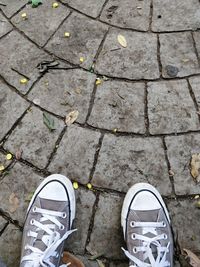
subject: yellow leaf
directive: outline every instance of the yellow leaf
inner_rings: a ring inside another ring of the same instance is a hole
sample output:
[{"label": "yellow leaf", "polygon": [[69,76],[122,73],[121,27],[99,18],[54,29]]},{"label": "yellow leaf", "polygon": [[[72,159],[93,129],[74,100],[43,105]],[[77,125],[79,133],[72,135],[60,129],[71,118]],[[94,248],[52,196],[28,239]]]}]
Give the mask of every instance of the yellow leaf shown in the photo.
[{"label": "yellow leaf", "polygon": [[64,35],[64,37],[70,37],[70,33],[69,32],[65,32]]},{"label": "yellow leaf", "polygon": [[92,189],[92,184],[90,183],[87,184],[88,189]]},{"label": "yellow leaf", "polygon": [[191,168],[191,174],[193,178],[194,178],[197,183],[200,182],[200,177],[199,173],[200,165],[200,153],[196,153],[198,154],[193,154],[191,160],[190,164]]},{"label": "yellow leaf", "polygon": [[65,124],[68,126],[69,126],[75,122],[78,117],[79,113],[78,110],[76,110],[71,112],[66,116],[65,120]]},{"label": "yellow leaf", "polygon": [[114,131],[113,132],[115,133],[119,130],[116,128],[112,130]]},{"label": "yellow leaf", "polygon": [[79,187],[78,182],[73,182],[73,185],[74,189],[78,189]]},{"label": "yellow leaf", "polygon": [[200,267],[200,260],[194,253],[189,250],[185,249],[182,250],[186,253],[186,255],[189,259],[190,262],[189,262],[192,267]]},{"label": "yellow leaf", "polygon": [[83,63],[84,62],[84,58],[82,57],[80,57],[80,62]]},{"label": "yellow leaf", "polygon": [[26,78],[22,78],[20,81],[21,84],[27,84],[28,80]]},{"label": "yellow leaf", "polygon": [[21,16],[23,19],[27,19],[27,14],[26,13],[22,13]]},{"label": "yellow leaf", "polygon": [[103,81],[99,78],[97,78],[96,81],[96,85],[100,85],[102,82]]},{"label": "yellow leaf", "polygon": [[121,46],[125,48],[127,47],[127,42],[124,36],[120,34],[118,36],[118,41]]},{"label": "yellow leaf", "polygon": [[3,171],[5,168],[3,165],[0,165],[0,171]]},{"label": "yellow leaf", "polygon": [[56,8],[60,5],[56,2],[54,2],[52,5],[53,8]]},{"label": "yellow leaf", "polygon": [[10,197],[9,195],[9,200],[10,206],[9,211],[12,213],[16,211],[19,206],[19,200],[16,195],[15,193],[11,193]]},{"label": "yellow leaf", "polygon": [[10,153],[9,152],[6,156],[7,161],[8,160],[11,160],[12,158],[12,154]]}]

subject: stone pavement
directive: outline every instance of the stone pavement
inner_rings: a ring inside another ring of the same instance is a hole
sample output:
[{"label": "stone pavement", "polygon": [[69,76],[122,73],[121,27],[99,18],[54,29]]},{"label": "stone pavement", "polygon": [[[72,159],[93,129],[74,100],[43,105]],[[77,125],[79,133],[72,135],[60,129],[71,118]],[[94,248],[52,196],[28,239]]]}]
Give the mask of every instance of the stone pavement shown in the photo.
[{"label": "stone pavement", "polygon": [[[60,0],[57,8],[52,8],[53,0],[43,0],[43,4],[34,9],[27,4],[27,0],[0,0],[0,181],[0,255],[10,267],[17,266],[19,261],[22,228],[28,203],[32,193],[44,177],[51,173],[60,173],[79,183],[79,187],[76,191],[77,203],[77,212],[75,224],[79,231],[71,237],[66,246],[69,250],[84,259],[86,266],[98,266],[96,262],[87,261],[90,254],[101,254],[106,266],[126,267],[127,262],[121,250],[124,245],[120,223],[120,212],[124,196],[129,187],[136,182],[150,182],[160,190],[168,205],[172,219],[174,230],[178,235],[177,241],[181,248],[188,248],[200,254],[200,210],[195,207],[196,197],[200,192],[200,185],[196,184],[190,173],[190,162],[192,154],[200,152],[200,4],[199,0]],[[42,62],[55,59],[60,64],[48,71],[40,72],[37,66]],[[74,110],[79,110],[79,115],[75,123],[67,128],[64,122],[65,115]],[[47,112],[54,123],[55,130],[50,131],[43,121],[43,112]],[[122,47],[117,40],[119,34],[123,35],[127,42],[127,47]],[[12,160],[5,159],[8,152],[13,155]],[[86,185],[89,181],[94,186],[90,191]],[[22,156],[16,160],[15,155],[23,150]],[[65,32],[69,32],[69,37],[65,37]],[[21,17],[26,12],[26,19]],[[177,260],[176,266],[180,266]]]}]

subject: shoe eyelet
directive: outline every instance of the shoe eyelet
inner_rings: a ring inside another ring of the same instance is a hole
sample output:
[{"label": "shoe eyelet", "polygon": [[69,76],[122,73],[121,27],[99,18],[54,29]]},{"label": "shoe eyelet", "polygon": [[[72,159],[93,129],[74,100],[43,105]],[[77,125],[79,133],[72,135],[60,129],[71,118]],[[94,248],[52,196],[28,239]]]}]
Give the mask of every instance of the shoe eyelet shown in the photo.
[{"label": "shoe eyelet", "polygon": [[34,206],[32,210],[34,213],[36,212],[37,208]]},{"label": "shoe eyelet", "polygon": [[132,221],[131,220],[130,225],[132,228],[135,227],[135,223],[136,222]]},{"label": "shoe eyelet", "polygon": [[131,237],[134,241],[136,239],[136,235],[133,233],[131,236]]},{"label": "shoe eyelet", "polygon": [[66,212],[65,214],[64,212],[62,215],[62,218],[66,218],[67,216]]},{"label": "shoe eyelet", "polygon": [[35,221],[34,219],[31,219],[30,222],[31,225],[33,225]]},{"label": "shoe eyelet", "polygon": [[163,237],[165,240],[169,237],[165,234],[164,233]]},{"label": "shoe eyelet", "polygon": [[133,253],[137,253],[138,252],[136,247],[133,248]]},{"label": "shoe eyelet", "polygon": [[166,223],[163,221],[162,223],[163,227],[166,227]]},{"label": "shoe eyelet", "polygon": [[62,225],[58,228],[61,230],[64,230],[65,229],[64,225]]}]

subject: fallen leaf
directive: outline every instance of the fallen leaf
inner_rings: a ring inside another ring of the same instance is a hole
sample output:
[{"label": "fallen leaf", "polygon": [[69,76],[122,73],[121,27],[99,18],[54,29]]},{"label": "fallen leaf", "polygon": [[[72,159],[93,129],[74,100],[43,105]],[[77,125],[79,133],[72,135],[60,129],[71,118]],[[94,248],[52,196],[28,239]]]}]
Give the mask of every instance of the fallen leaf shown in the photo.
[{"label": "fallen leaf", "polygon": [[27,14],[26,13],[22,13],[21,16],[25,21],[27,18]]},{"label": "fallen leaf", "polygon": [[0,171],[6,170],[4,169],[6,168],[2,165],[0,165]]},{"label": "fallen leaf", "polygon": [[19,206],[19,200],[15,193],[11,193],[10,197],[9,195],[9,200],[10,206],[9,211],[12,213],[16,211]]},{"label": "fallen leaf", "polygon": [[56,8],[60,5],[56,2],[54,2],[52,5],[53,8]]},{"label": "fallen leaf", "polygon": [[79,187],[78,182],[73,182],[73,185],[74,189],[78,189]]},{"label": "fallen leaf", "polygon": [[71,267],[85,267],[85,265],[76,257],[70,253],[65,251],[64,250],[63,255],[62,260],[61,258],[62,263],[67,264]]},{"label": "fallen leaf", "polygon": [[96,78],[96,85],[100,85],[102,82],[103,81],[99,78]]},{"label": "fallen leaf", "polygon": [[200,209],[200,201],[197,201],[195,206]]},{"label": "fallen leaf", "polygon": [[200,153],[196,154],[193,154],[191,160],[190,167],[191,165],[191,174],[193,178],[194,178],[197,183],[200,182],[200,177],[199,173],[200,165]]},{"label": "fallen leaf", "polygon": [[15,154],[15,156],[17,160],[21,159],[21,158],[23,151],[21,148],[17,150]]},{"label": "fallen leaf", "polygon": [[88,189],[92,189],[92,184],[90,183],[88,183],[87,186]]},{"label": "fallen leaf", "polygon": [[28,80],[26,78],[22,78],[20,81],[21,84],[27,84]]},{"label": "fallen leaf", "polygon": [[70,33],[69,32],[65,32],[64,35],[64,37],[70,37]]},{"label": "fallen leaf", "polygon": [[100,267],[105,267],[105,265],[102,261],[97,259],[98,260],[96,260],[99,266]]},{"label": "fallen leaf", "polygon": [[77,110],[71,112],[66,116],[65,120],[65,124],[68,126],[69,126],[75,122],[78,117],[79,113]]},{"label": "fallen leaf", "polygon": [[171,170],[169,170],[169,174],[170,176],[174,176],[176,174]]},{"label": "fallen leaf", "polygon": [[124,36],[120,34],[118,36],[118,41],[121,46],[125,48],[127,47],[127,42]]},{"label": "fallen leaf", "polygon": [[200,196],[198,195],[197,195],[193,198],[195,199],[199,199]]},{"label": "fallen leaf", "polygon": [[43,120],[44,124],[48,127],[50,131],[52,131],[56,129],[55,126],[54,120],[48,113],[44,112],[43,113]]},{"label": "fallen leaf", "polygon": [[182,59],[182,62],[185,63],[189,62],[191,60],[187,59]]},{"label": "fallen leaf", "polygon": [[83,63],[84,62],[84,58],[82,57],[80,57],[80,62]]},{"label": "fallen leaf", "polygon": [[186,257],[187,257],[189,258],[189,262],[192,267],[200,267],[200,260],[194,253],[189,250],[185,249],[182,250],[186,253]]},{"label": "fallen leaf", "polygon": [[10,153],[9,152],[6,156],[7,161],[8,160],[11,160],[12,158],[12,154]]}]

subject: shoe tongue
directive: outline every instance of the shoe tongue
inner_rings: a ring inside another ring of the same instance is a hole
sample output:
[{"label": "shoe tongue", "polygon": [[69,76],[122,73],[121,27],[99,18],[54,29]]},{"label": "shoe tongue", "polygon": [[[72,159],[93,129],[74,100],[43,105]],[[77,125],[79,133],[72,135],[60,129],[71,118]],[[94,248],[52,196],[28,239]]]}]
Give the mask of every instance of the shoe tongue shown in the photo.
[{"label": "shoe tongue", "polygon": [[143,222],[157,222],[159,213],[160,210],[158,208],[157,210],[143,211],[137,211],[138,221]]},{"label": "shoe tongue", "polygon": [[53,200],[48,199],[40,198],[40,205],[42,209],[57,211],[61,211],[62,212],[66,204],[66,202]]}]

